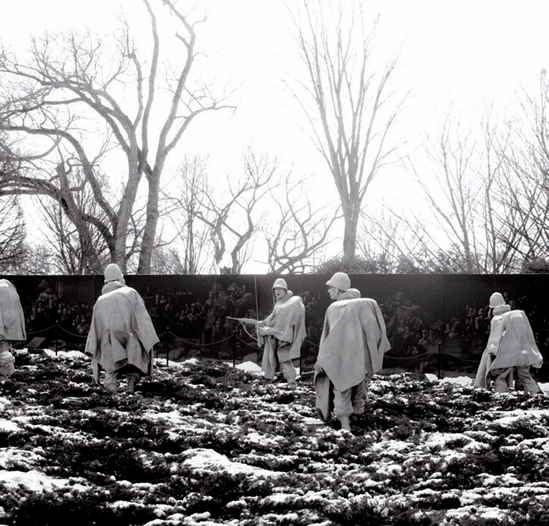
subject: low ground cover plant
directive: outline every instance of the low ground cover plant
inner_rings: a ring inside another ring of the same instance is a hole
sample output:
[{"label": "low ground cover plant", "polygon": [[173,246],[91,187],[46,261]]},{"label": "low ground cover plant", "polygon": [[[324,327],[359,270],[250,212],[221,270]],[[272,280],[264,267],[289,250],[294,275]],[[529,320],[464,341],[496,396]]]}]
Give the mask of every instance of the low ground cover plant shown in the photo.
[{"label": "low ground cover plant", "polygon": [[15,375],[0,382],[0,525],[98,524],[137,525],[348,525],[522,525],[543,523],[549,516],[549,399],[543,395],[528,397],[520,393],[500,394],[473,389],[470,378],[441,380],[408,375],[376,376],[371,383],[366,413],[352,424],[352,434],[340,430],[337,419],[321,422],[316,415],[311,375],[304,374],[293,391],[283,383],[266,382],[254,367],[236,367],[215,361],[190,361],[178,364],[157,361],[154,377],[141,382],[133,396],[122,391],[114,396],[92,382],[89,360],[78,352],[32,354],[18,351]]}]

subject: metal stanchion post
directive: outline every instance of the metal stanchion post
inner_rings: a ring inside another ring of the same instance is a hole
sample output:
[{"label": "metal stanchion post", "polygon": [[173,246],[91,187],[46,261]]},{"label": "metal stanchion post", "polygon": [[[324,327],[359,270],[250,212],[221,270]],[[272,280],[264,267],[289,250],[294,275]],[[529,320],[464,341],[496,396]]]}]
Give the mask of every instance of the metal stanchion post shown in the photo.
[{"label": "metal stanchion post", "polygon": [[169,342],[170,330],[168,326],[166,329],[166,364],[168,367],[169,363]]},{"label": "metal stanchion post", "polygon": [[55,332],[54,330],[55,338],[55,353],[57,357],[58,351],[58,329],[59,325],[58,324],[58,320],[56,320],[55,323]]},{"label": "metal stanchion post", "polygon": [[232,337],[233,343],[232,348],[233,346],[233,367],[237,366],[236,365],[236,337],[234,333],[233,333]]},{"label": "metal stanchion post", "polygon": [[439,361],[438,359],[439,364],[438,371],[438,376],[439,380],[442,379],[442,345],[440,341],[439,340],[438,349],[438,355]]}]

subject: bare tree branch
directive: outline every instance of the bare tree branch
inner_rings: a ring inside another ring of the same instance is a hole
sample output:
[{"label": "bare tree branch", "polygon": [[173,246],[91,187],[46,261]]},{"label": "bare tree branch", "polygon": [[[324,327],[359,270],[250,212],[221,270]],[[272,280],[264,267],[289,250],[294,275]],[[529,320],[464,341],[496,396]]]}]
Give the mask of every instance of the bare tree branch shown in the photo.
[{"label": "bare tree branch", "polygon": [[303,1],[301,9],[288,7],[296,30],[298,47],[309,78],[305,91],[312,100],[315,109],[309,109],[308,100],[290,88],[306,115],[313,135],[313,141],[327,164],[339,194],[345,226],[343,245],[344,257],[352,259],[355,254],[358,222],[366,193],[371,183],[385,165],[394,160],[397,147],[388,143],[389,135],[408,95],[394,101],[394,94],[388,91],[398,65],[398,55],[388,60],[383,68],[376,67],[371,56],[375,32],[379,20],[374,23],[369,35],[365,35],[362,11],[341,2],[335,2],[336,7],[329,13],[323,11],[318,2]]},{"label": "bare tree branch", "polygon": [[[112,42],[91,34],[79,35],[73,33],[32,39],[29,60],[15,58],[4,49],[0,50],[0,72],[3,82],[0,91],[0,129],[10,135],[10,143],[25,144],[24,161],[30,166],[24,178],[11,178],[2,188],[3,192],[26,193],[34,192],[49,196],[60,202],[68,197],[57,187],[56,179],[47,174],[62,164],[61,156],[77,159],[96,200],[109,221],[101,221],[104,239],[109,243],[112,259],[123,267],[134,254],[139,254],[138,273],[149,273],[152,251],[156,245],[159,211],[160,182],[167,160],[192,122],[203,113],[226,108],[223,96],[215,97],[209,90],[199,86],[191,76],[196,55],[196,24],[170,0],[141,0],[149,16],[151,45],[145,53],[133,41],[129,24],[123,20],[120,35]],[[165,50],[175,43],[182,45],[184,54],[174,82],[164,77],[160,67],[167,59]],[[122,180],[120,195],[114,200],[110,188],[98,175],[107,157],[118,173],[112,179]],[[138,191],[144,174],[148,184],[146,217],[144,225],[133,217],[139,205]],[[158,19],[163,11],[171,14],[178,27],[175,37],[162,32]],[[107,139],[95,154],[97,140],[95,127],[102,126],[107,129]],[[151,122],[154,118],[161,128],[156,143],[152,144]],[[164,115],[160,95],[171,92],[168,110]],[[88,214],[81,214],[86,228],[99,222]],[[78,191],[77,185],[69,184],[67,188],[73,193]],[[42,163],[37,171],[30,168]],[[66,165],[62,170],[71,173]],[[116,207],[109,205],[116,201]]]}]

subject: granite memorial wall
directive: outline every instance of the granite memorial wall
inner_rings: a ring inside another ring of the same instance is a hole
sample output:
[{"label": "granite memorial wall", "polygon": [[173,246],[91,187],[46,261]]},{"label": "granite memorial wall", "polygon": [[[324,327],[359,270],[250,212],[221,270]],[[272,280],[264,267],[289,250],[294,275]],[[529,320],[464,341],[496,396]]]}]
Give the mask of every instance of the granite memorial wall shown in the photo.
[{"label": "granite memorial wall", "polygon": [[[542,275],[352,275],[352,286],[359,289],[364,297],[375,298],[384,316],[392,348],[385,356],[383,374],[403,372],[432,373],[441,376],[474,375],[487,340],[490,323],[488,300],[492,292],[500,291],[514,308],[524,310],[530,319],[540,350],[546,359],[549,355],[549,308],[545,301],[549,278]],[[236,364],[249,360],[260,364],[262,351],[257,345],[253,326],[243,324],[230,318],[264,319],[273,309],[272,285],[276,277],[269,275],[209,275],[205,276],[127,276],[125,281],[142,295],[161,341],[155,348],[158,357],[176,361],[192,358],[222,360]],[[83,350],[94,305],[103,285],[103,276],[3,276],[14,283],[19,293],[26,317],[27,341],[18,345],[34,349]],[[301,368],[303,373],[312,371],[322,330],[324,313],[330,302],[325,283],[330,275],[284,275],[292,293],[302,296],[306,309],[307,338],[302,348]],[[549,368],[544,366],[533,375],[542,382],[549,379]]]}]

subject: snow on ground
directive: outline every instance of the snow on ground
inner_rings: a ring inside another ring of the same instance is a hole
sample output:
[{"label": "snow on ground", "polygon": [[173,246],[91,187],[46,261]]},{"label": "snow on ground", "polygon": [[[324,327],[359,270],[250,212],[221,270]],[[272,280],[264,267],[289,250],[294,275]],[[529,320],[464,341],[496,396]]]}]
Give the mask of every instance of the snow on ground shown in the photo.
[{"label": "snow on ground", "polygon": [[5,525],[109,523],[164,526],[202,524],[242,526],[260,525],[415,524],[424,526],[470,524],[543,524],[549,517],[549,399],[544,396],[527,397],[519,393],[499,394],[473,388],[471,377],[413,380],[404,374],[373,378],[366,413],[352,424],[352,433],[340,431],[337,420],[320,421],[316,415],[311,375],[302,377],[295,392],[282,383],[266,382],[257,365],[247,362],[238,366],[192,360],[177,364],[157,359],[155,377],[141,381],[135,394],[111,394],[92,384],[89,360],[79,352],[34,354],[17,353],[16,374],[0,383],[0,519]]},{"label": "snow on ground", "polygon": [[238,364],[235,367],[240,370],[259,374],[262,374],[262,370],[260,366],[259,365],[249,361]]}]

